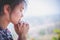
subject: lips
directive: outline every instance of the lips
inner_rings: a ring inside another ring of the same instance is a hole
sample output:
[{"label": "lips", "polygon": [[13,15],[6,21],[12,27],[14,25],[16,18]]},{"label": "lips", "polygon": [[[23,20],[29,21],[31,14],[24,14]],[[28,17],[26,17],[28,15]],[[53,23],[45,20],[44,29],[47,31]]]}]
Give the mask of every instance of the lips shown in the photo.
[{"label": "lips", "polygon": [[21,21],[21,19],[19,19],[18,22],[19,24]]}]

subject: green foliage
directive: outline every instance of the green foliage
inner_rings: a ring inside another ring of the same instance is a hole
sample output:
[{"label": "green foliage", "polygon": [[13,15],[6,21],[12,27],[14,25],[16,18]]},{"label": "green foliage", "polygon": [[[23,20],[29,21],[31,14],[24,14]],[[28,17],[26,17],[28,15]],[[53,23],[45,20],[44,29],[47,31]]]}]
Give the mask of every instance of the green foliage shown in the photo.
[{"label": "green foliage", "polygon": [[60,34],[60,29],[55,29],[54,31],[55,33]]},{"label": "green foliage", "polygon": [[57,40],[57,38],[55,37],[53,37],[52,40]]}]

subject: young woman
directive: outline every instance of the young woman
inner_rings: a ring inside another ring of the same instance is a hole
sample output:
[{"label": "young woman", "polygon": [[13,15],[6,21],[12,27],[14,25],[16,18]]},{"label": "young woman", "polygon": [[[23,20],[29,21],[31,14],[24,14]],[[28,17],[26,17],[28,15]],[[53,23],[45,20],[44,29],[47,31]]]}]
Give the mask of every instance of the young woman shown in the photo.
[{"label": "young woman", "polygon": [[0,40],[13,40],[12,36],[11,36],[10,32],[7,28],[7,27],[10,22],[14,24],[14,28],[16,32],[18,35],[18,40],[26,40],[26,35],[28,31],[29,27],[29,25],[27,23],[21,22],[20,21],[23,16],[22,10],[23,11],[24,10],[24,6],[26,2],[25,0],[0,0]]}]

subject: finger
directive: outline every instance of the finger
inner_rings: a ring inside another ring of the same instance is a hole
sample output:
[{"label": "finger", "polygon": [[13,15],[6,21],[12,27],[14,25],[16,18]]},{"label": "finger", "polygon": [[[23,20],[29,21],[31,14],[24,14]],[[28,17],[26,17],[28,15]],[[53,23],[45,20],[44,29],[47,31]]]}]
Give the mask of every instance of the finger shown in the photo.
[{"label": "finger", "polygon": [[25,23],[25,26],[28,31],[29,28],[29,24],[27,23]]},{"label": "finger", "polygon": [[29,24],[26,24],[27,29],[26,27],[27,30],[25,31],[28,32],[29,28]]},{"label": "finger", "polygon": [[22,29],[22,27],[23,23],[21,22],[18,23],[18,28],[21,29]]},{"label": "finger", "polygon": [[19,24],[20,28],[21,27],[23,26],[23,22],[22,20]]},{"label": "finger", "polygon": [[23,22],[20,22],[19,26],[19,30],[22,34],[23,30]]},{"label": "finger", "polygon": [[14,28],[17,29],[18,29],[18,24],[14,25]]},{"label": "finger", "polygon": [[27,22],[26,26],[28,30],[29,28],[29,24]]},{"label": "finger", "polygon": [[24,23],[23,27],[24,26],[23,28],[25,35],[28,31],[28,27],[29,29],[28,24]]}]

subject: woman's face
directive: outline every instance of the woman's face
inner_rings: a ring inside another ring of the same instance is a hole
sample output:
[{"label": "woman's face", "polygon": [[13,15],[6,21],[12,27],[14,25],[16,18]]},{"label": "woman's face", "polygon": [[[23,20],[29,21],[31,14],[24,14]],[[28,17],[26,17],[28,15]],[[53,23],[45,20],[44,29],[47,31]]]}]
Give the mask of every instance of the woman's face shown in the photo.
[{"label": "woman's face", "polygon": [[13,24],[17,24],[19,21],[19,19],[20,21],[23,16],[23,12],[22,14],[24,7],[24,3],[21,3],[15,7],[11,14],[11,21]]}]

